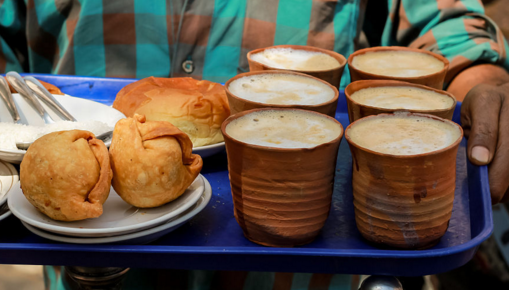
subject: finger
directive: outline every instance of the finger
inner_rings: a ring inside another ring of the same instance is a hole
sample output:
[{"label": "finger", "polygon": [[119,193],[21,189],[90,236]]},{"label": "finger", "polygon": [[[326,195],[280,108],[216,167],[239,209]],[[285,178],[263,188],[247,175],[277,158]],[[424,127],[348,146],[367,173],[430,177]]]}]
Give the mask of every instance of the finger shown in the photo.
[{"label": "finger", "polygon": [[493,160],[489,167],[489,174],[490,188],[492,199],[492,203],[497,203],[508,198],[509,180],[509,106],[509,98],[505,98],[502,104],[500,114],[498,136],[497,146]]},{"label": "finger", "polygon": [[470,161],[477,165],[486,165],[492,160],[496,150],[498,133],[500,108],[502,104],[502,100],[501,92],[492,86],[478,86],[468,93],[474,95],[466,97],[472,97],[466,112],[464,114],[469,120],[470,124],[465,124],[465,127],[469,133],[468,140],[468,144],[467,148]]},{"label": "finger", "polygon": [[500,201],[500,203],[507,203],[509,200],[509,189],[505,192],[504,196]]},{"label": "finger", "polygon": [[470,135],[470,131],[472,123],[472,112],[471,112],[476,105],[479,101],[479,96],[489,91],[496,90],[497,88],[493,86],[481,84],[472,89],[465,97],[460,109],[461,109],[460,119],[462,127],[464,132],[464,136],[468,139]]}]

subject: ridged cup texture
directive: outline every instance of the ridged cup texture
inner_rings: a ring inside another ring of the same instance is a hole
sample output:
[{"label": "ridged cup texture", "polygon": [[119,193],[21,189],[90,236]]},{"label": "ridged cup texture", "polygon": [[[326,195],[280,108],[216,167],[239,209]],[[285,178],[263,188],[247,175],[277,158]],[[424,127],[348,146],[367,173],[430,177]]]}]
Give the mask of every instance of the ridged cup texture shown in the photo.
[{"label": "ridged cup texture", "polygon": [[232,116],[223,123],[223,132],[225,139],[228,161],[228,168],[234,207],[234,215],[244,234],[250,241],[267,246],[284,247],[291,247],[306,244],[314,240],[323,226],[329,214],[331,203],[337,154],[342,134],[334,140],[309,149],[291,149],[267,147],[252,145],[231,138],[225,131],[227,124],[238,117],[261,109],[257,109],[240,113]]},{"label": "ridged cup texture", "polygon": [[[353,159],[353,173],[352,180],[355,215],[357,227],[364,238],[375,244],[404,249],[422,249],[431,247],[438,243],[447,230],[452,211],[455,190],[456,168],[456,157],[461,137],[449,147],[433,152],[416,155],[400,156],[378,153],[357,145],[347,136],[351,127],[347,127],[345,136],[349,144]],[[434,116],[418,114],[422,116]]]}]

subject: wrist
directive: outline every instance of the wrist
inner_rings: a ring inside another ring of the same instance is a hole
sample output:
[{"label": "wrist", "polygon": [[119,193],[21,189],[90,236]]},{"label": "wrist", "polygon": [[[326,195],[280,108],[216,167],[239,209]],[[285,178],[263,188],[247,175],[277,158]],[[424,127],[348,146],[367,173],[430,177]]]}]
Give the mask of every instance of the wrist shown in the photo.
[{"label": "wrist", "polygon": [[447,90],[455,96],[458,101],[462,101],[468,92],[474,87],[479,84],[489,84],[499,86],[509,83],[509,74],[503,67],[492,64],[480,64],[468,68],[460,72],[451,82]]}]

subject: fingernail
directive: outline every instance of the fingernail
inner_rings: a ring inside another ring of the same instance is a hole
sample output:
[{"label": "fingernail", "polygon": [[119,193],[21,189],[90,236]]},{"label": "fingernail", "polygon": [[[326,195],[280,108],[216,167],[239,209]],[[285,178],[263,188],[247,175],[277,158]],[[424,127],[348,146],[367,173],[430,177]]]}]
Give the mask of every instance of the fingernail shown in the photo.
[{"label": "fingernail", "polygon": [[472,148],[471,155],[472,153],[472,158],[476,160],[480,163],[486,164],[489,160],[489,151],[486,147],[482,146],[475,146]]}]

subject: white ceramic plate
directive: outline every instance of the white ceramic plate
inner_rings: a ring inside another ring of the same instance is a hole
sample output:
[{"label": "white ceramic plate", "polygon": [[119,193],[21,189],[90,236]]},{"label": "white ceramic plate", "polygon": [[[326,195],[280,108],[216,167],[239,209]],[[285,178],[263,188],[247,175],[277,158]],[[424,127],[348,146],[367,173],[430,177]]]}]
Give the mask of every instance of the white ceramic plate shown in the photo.
[{"label": "white ceramic plate", "polygon": [[142,209],[131,206],[120,198],[112,187],[110,194],[103,207],[103,215],[97,218],[71,222],[54,221],[40,212],[26,199],[21,190],[18,183],[8,196],[8,204],[10,209],[14,215],[24,222],[40,229],[62,235],[78,237],[104,237],[120,235],[139,231],[159,225],[180,214],[195,204],[203,193],[205,188],[204,177],[199,175],[182,196],[171,202],[156,208]]},{"label": "white ceramic plate", "polygon": [[204,209],[211,199],[212,192],[211,187],[207,180],[205,178],[205,189],[203,194],[197,202],[189,209],[175,218],[168,222],[153,228],[133,233],[113,237],[91,238],[82,238],[62,236],[51,233],[34,227],[22,222],[23,224],[28,230],[37,235],[47,239],[60,242],[82,244],[100,244],[111,243],[134,244],[144,244],[149,243],[175,230]]},{"label": "white ceramic plate", "polygon": [[6,202],[8,193],[19,180],[18,172],[17,171],[14,167],[14,166],[8,163],[1,161],[0,162],[0,206],[1,206]]},{"label": "white ceramic plate", "polygon": [[213,155],[223,151],[225,148],[225,142],[221,142],[215,144],[207,145],[193,148],[193,153],[199,155],[203,158],[205,158]]},{"label": "white ceramic plate", "polygon": [[[64,107],[79,121],[86,121],[95,120],[104,122],[113,129],[117,121],[126,117],[120,111],[103,104],[82,98],[78,98],[67,95],[53,95],[58,102]],[[21,119],[31,125],[44,125],[44,121],[28,103],[18,94],[12,94],[20,115]],[[20,163],[26,151],[2,149],[0,147],[0,160],[4,160],[13,163]],[[13,122],[4,102],[0,102],[0,116],[2,122]],[[52,117],[56,121],[61,119],[47,106],[42,102],[40,102]],[[104,143],[109,147],[111,141]]]}]

